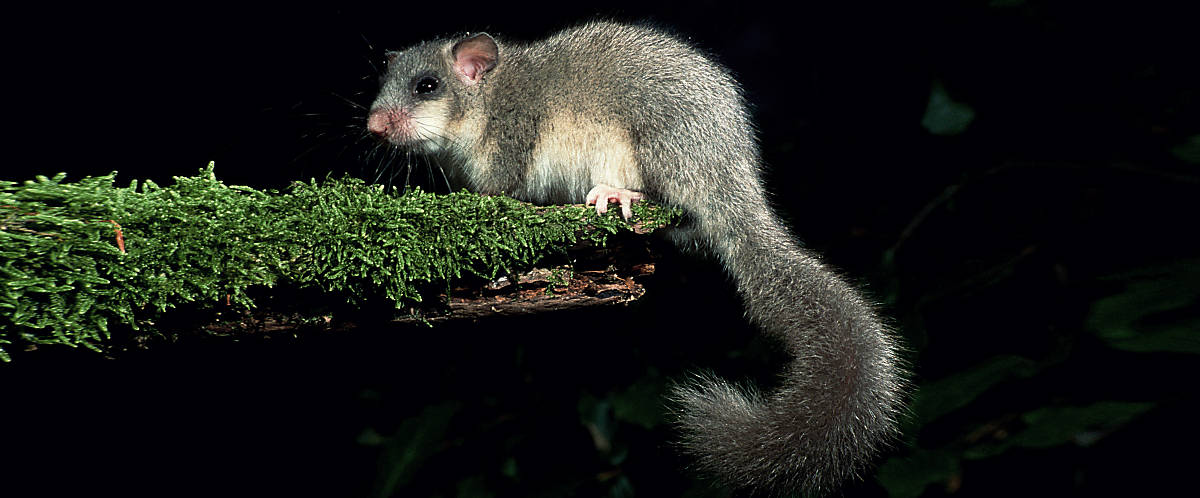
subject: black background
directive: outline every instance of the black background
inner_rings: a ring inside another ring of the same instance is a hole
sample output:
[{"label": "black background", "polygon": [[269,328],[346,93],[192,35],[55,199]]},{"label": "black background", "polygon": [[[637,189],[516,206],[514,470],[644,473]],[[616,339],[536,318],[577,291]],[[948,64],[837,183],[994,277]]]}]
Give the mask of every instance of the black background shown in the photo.
[{"label": "black background", "polygon": [[[998,353],[1043,359],[1061,353],[1062,336],[1077,337],[1091,300],[1107,291],[1098,276],[1195,257],[1196,167],[1170,152],[1200,130],[1194,18],[1177,8],[1015,0],[882,5],[766,7],[742,3],[555,5],[438,2],[311,6],[193,5],[49,7],[7,13],[8,35],[9,129],[2,179],[18,180],[65,171],[73,178],[118,171],[122,182],[193,174],[211,160],[224,183],[269,188],[334,172],[373,179],[382,166],[363,127],[384,50],[469,29],[531,40],[592,16],[658,22],[713,52],[741,80],[758,122],[773,200],[801,238],[884,302],[908,342],[917,382],[941,379]],[[525,483],[494,492],[506,495],[606,494],[593,484],[537,485],[595,471],[589,437],[579,428],[577,398],[627,384],[659,365],[665,377],[702,365],[726,375],[770,378],[774,363],[757,364],[723,354],[725,350],[764,349],[741,319],[738,301],[715,265],[672,253],[664,265],[660,294],[635,310],[577,314],[440,331],[436,329],[248,344],[188,344],[110,361],[82,352],[41,352],[1,368],[3,429],[4,474],[49,496],[75,491],[185,494],[367,496],[390,462],[377,447],[358,443],[367,426],[384,432],[429,406],[451,403],[471,421],[510,410],[530,442],[518,448]],[[1045,492],[1094,494],[1178,479],[1179,462],[1165,450],[1197,442],[1185,424],[1196,405],[1192,356],[1118,357],[1084,342],[1070,351],[1076,362],[1033,383],[1010,385],[966,420],[1036,406],[1053,399],[1140,399],[1164,403],[1150,418],[1099,450],[1020,454],[994,465],[970,468],[929,493]],[[623,468],[639,495],[671,497],[694,485],[669,447],[666,428],[631,437],[642,452]],[[935,136],[921,125],[935,81],[976,113],[965,133]],[[492,466],[492,458],[431,463],[398,496],[453,495],[454,467]],[[850,487],[851,495],[883,493],[870,481]],[[951,438],[934,428],[921,433],[922,441]]]}]

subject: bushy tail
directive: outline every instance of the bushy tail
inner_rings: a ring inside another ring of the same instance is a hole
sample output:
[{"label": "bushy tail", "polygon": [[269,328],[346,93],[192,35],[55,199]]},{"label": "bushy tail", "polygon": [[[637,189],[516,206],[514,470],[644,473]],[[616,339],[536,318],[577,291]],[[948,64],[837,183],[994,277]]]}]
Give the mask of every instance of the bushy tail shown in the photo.
[{"label": "bushy tail", "polygon": [[725,213],[696,220],[716,255],[723,260],[744,300],[750,320],[767,333],[779,339],[792,358],[783,375],[781,387],[769,394],[739,387],[718,378],[700,374],[675,386],[672,397],[678,409],[684,449],[696,457],[699,466],[732,486],[777,493],[798,491],[817,495],[858,474],[895,434],[905,386],[895,341],[872,308],[856,290],[796,243],[786,228],[764,205],[749,212]]}]

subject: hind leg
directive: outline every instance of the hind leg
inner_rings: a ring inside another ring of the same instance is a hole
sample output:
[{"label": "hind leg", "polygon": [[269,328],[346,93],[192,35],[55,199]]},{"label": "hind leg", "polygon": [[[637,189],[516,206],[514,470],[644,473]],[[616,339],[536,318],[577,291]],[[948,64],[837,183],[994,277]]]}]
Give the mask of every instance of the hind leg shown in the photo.
[{"label": "hind leg", "polygon": [[627,220],[632,216],[631,208],[632,202],[642,200],[644,195],[642,193],[601,184],[596,186],[590,190],[586,197],[586,204],[589,205],[595,204],[595,208],[598,214],[602,214],[607,213],[609,202],[617,202],[620,206],[623,218]]}]

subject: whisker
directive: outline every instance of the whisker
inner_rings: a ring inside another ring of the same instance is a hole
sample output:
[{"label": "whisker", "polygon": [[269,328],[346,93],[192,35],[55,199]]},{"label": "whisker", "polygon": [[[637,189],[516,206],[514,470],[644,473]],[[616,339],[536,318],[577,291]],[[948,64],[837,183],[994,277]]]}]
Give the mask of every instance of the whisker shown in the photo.
[{"label": "whisker", "polygon": [[329,92],[334,96],[348,104],[353,108],[361,110],[366,110],[369,109],[365,106],[356,102],[349,98],[343,96],[335,92]]},{"label": "whisker", "polygon": [[[366,36],[365,33],[359,32],[361,38],[368,48],[368,52],[375,52],[375,48],[373,44],[369,40]],[[374,66],[373,62],[371,66]]]},{"label": "whisker", "polygon": [[411,184],[410,182],[412,169],[413,169],[412,160],[412,152],[408,151],[406,154],[406,168],[405,173],[404,192],[407,193]]},{"label": "whisker", "polygon": [[440,172],[445,183],[447,189],[447,193],[453,193],[453,189],[451,185],[446,171],[441,162],[438,162],[437,164],[439,172]]}]

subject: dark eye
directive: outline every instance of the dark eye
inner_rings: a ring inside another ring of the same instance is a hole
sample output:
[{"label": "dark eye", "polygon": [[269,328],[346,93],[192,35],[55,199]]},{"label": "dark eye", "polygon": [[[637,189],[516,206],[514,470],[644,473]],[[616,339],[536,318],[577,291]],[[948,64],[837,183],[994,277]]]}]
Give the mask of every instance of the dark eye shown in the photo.
[{"label": "dark eye", "polygon": [[430,76],[426,76],[419,79],[414,86],[413,89],[414,94],[428,94],[437,90],[439,86],[439,81],[434,77]]}]

